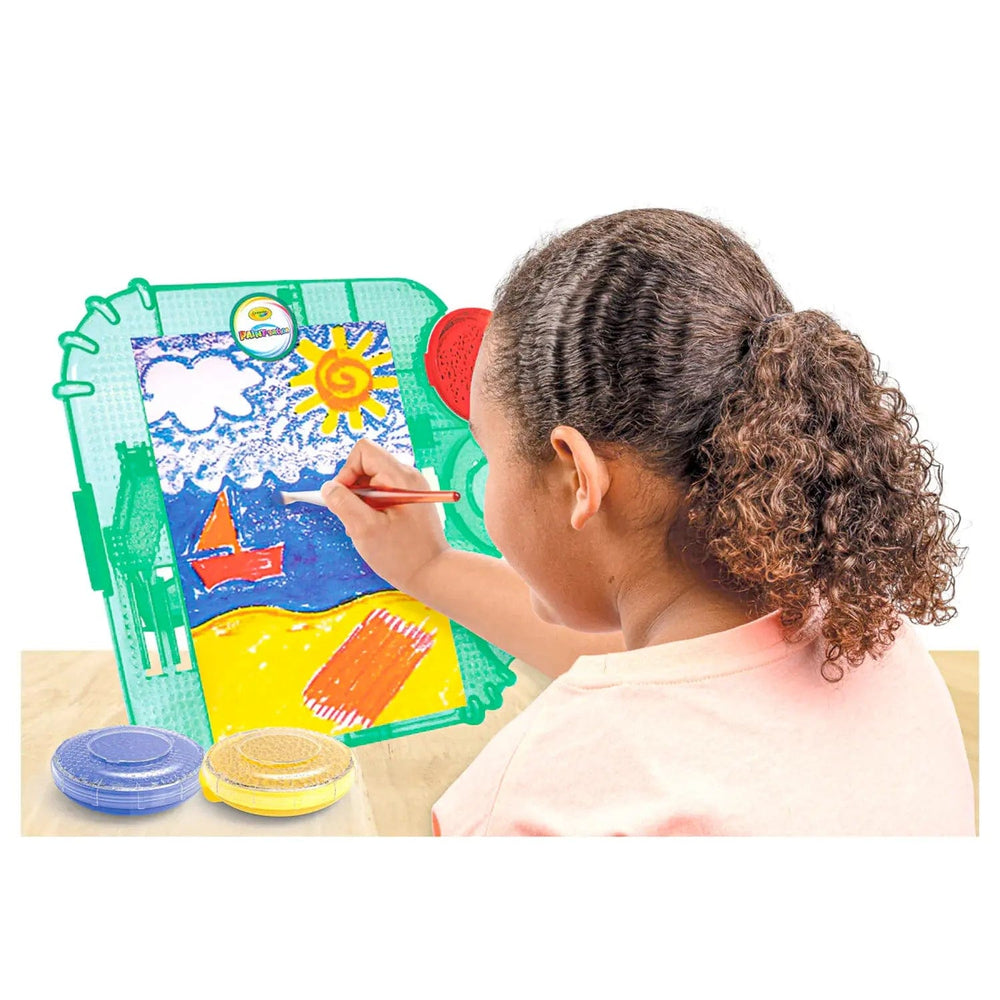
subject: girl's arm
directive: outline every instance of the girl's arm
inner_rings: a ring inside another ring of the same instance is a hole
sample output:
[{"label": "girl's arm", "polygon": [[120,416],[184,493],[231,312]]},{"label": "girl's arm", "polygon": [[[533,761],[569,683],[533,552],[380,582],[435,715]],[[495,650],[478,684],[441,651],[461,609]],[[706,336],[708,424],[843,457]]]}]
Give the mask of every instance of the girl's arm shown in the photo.
[{"label": "girl's arm", "polygon": [[407,592],[502,649],[552,677],[565,672],[580,655],[620,651],[625,649],[622,633],[584,633],[544,622],[531,610],[528,586],[503,559],[447,548],[434,558],[412,579]]},{"label": "girl's arm", "polygon": [[357,551],[374,571],[403,593],[407,593],[532,666],[553,677],[567,670],[579,655],[623,650],[622,633],[582,633],[541,621],[531,610],[529,588],[505,561],[484,555],[453,550],[446,542],[435,504],[411,504],[375,511],[344,486],[377,485],[423,490],[431,487],[414,467],[405,465],[379,446],[363,438],[357,443],[337,475],[322,488],[327,507],[340,518]]}]

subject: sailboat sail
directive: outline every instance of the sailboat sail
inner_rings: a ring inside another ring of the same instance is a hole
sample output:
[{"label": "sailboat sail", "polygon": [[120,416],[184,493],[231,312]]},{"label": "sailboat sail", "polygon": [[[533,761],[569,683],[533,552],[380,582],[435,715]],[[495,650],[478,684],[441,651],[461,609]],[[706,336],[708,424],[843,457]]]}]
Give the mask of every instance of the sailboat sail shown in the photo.
[{"label": "sailboat sail", "polygon": [[227,493],[223,490],[218,494],[212,511],[205,523],[195,546],[195,551],[202,551],[220,548],[229,547],[236,551],[240,548],[229,504]]},{"label": "sailboat sail", "polygon": [[244,549],[240,544],[232,514],[227,492],[224,488],[219,494],[194,547],[194,551],[205,551],[223,548],[231,548],[232,552],[224,552],[190,560],[192,567],[208,590],[228,581],[241,580],[252,582],[282,575],[283,543],[268,547],[253,549]]}]

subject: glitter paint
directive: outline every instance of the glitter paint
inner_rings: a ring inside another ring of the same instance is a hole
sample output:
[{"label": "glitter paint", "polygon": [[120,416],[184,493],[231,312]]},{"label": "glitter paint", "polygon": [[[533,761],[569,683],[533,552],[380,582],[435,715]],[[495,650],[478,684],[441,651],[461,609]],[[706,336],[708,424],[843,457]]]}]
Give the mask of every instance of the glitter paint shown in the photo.
[{"label": "glitter paint", "polygon": [[354,758],[349,748],[337,739],[320,733],[289,727],[267,727],[241,733],[222,739],[211,747],[205,756],[200,775],[203,792],[210,801],[221,801],[239,810],[260,815],[289,816],[313,812],[331,805],[349,791],[355,778]]}]

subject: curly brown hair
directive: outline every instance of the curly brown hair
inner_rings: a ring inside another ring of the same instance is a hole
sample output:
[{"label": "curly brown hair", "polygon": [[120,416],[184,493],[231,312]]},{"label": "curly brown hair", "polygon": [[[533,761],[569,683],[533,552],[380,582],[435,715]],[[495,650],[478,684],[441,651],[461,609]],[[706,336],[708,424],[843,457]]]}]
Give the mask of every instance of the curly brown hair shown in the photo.
[{"label": "curly brown hair", "polygon": [[741,592],[760,613],[780,609],[783,626],[794,634],[820,608],[826,652],[823,675],[834,682],[868,655],[879,656],[892,642],[902,615],[925,624],[953,618],[954,575],[966,552],[953,541],[961,517],[941,502],[941,469],[929,444],[917,439],[918,422],[903,396],[859,338],[822,311],[795,311],[756,253],[732,231],[713,221],[682,211],[640,208],[602,217],[546,239],[518,260],[497,289],[487,335],[496,345],[484,383],[487,392],[514,410],[521,454],[535,462],[553,457],[548,434],[558,423],[574,426],[595,445],[625,446],[650,468],[683,486],[687,521],[702,555],[718,563],[723,584]]}]

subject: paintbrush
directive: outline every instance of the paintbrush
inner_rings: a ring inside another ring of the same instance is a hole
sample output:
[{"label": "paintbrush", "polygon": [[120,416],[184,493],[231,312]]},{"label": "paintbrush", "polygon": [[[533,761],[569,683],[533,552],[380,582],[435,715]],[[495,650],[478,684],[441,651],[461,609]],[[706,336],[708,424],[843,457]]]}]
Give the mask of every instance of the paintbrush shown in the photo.
[{"label": "paintbrush", "polygon": [[[459,492],[450,490],[413,490],[384,486],[347,486],[349,490],[373,508],[378,509],[413,503],[440,503],[457,502],[461,496]],[[300,502],[327,507],[320,490],[297,492],[278,492],[278,498],[283,505]]]}]

